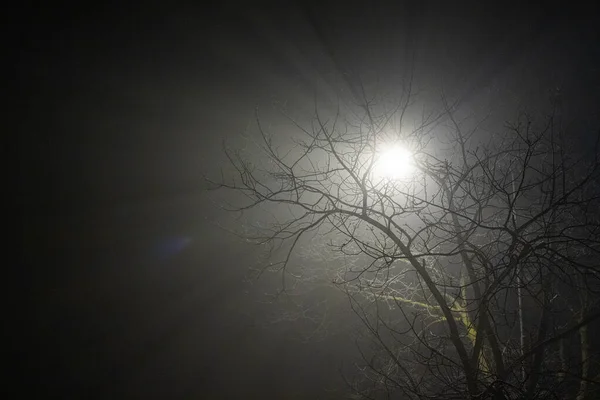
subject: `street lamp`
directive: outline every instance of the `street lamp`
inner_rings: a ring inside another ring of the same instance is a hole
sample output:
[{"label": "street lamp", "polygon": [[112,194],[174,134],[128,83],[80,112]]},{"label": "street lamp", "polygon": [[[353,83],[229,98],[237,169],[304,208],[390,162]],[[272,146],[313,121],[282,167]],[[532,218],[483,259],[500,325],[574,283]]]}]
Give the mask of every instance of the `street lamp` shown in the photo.
[{"label": "street lamp", "polygon": [[374,166],[374,173],[376,177],[389,180],[402,180],[410,177],[415,172],[415,168],[413,154],[406,148],[400,145],[394,144],[395,145],[385,146],[379,154],[376,162]]}]

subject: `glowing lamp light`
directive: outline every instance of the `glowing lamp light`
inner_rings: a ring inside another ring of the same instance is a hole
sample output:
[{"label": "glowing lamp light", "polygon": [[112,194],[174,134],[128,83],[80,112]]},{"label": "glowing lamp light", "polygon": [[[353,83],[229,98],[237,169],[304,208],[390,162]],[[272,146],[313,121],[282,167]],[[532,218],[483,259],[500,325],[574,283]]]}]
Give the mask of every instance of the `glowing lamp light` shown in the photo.
[{"label": "glowing lamp light", "polygon": [[399,180],[408,178],[413,174],[415,169],[413,155],[410,151],[403,147],[398,145],[394,145],[382,151],[379,156],[374,167],[374,172],[376,177],[391,180]]}]

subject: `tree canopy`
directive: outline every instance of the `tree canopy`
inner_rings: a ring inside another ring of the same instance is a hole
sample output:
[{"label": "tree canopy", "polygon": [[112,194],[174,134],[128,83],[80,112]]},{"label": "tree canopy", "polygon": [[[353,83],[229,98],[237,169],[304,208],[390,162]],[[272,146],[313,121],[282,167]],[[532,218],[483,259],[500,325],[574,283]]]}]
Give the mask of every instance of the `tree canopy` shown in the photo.
[{"label": "tree canopy", "polygon": [[316,102],[309,118],[295,117],[290,110],[283,110],[289,125],[272,131],[257,114],[258,135],[248,138],[249,146],[223,146],[231,167],[218,178],[207,177],[213,188],[235,191],[244,201],[223,207],[239,212],[262,209],[261,219],[252,227],[245,226],[242,235],[271,249],[264,268],[283,274],[282,289],[286,290],[286,279],[298,278],[290,261],[304,239],[318,237],[312,244],[314,273],[326,275],[346,296],[374,346],[363,354],[363,379],[351,385],[357,396],[376,399],[391,394],[413,399],[447,398],[465,399],[568,398],[587,399],[597,392],[599,366],[592,358],[598,351],[589,329],[598,329],[598,256],[600,252],[600,170],[598,140],[594,149],[576,149],[559,120],[556,106],[543,116],[520,112],[504,123],[480,111],[466,110],[460,102],[441,95],[433,105],[421,100],[408,83],[394,99],[363,94],[358,101]]}]

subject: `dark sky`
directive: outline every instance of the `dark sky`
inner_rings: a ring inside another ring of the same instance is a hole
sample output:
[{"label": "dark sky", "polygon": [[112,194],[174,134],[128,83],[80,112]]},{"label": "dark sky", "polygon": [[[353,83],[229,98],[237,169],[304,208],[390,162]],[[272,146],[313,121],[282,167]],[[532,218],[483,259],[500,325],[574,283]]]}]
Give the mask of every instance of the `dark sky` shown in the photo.
[{"label": "dark sky", "polygon": [[214,224],[227,218],[212,205],[202,189],[201,174],[219,168],[221,139],[237,137],[251,123],[256,105],[268,111],[270,103],[285,101],[311,108],[315,83],[325,87],[337,85],[352,94],[355,82],[335,78],[347,71],[394,80],[414,53],[416,74],[422,84],[442,85],[469,105],[486,99],[511,106],[521,103],[534,107],[559,88],[576,137],[584,138],[599,129],[600,57],[596,10],[562,6],[531,9],[475,4],[460,8],[415,2],[361,5],[290,2],[276,8],[256,5],[240,6],[235,2],[181,8],[164,1],[160,6],[84,6],[74,9],[53,5],[33,6],[10,16],[10,38],[18,49],[13,59],[18,116],[22,257],[25,273],[24,292],[33,299],[31,310],[25,315],[28,329],[20,353],[31,387],[59,397],[98,398],[337,398],[326,389],[342,389],[337,367],[355,355],[351,341],[335,331],[320,341],[302,343],[298,338],[310,327],[297,323],[270,324],[279,309],[259,302],[267,283],[250,286],[243,281],[257,251],[216,229]]}]

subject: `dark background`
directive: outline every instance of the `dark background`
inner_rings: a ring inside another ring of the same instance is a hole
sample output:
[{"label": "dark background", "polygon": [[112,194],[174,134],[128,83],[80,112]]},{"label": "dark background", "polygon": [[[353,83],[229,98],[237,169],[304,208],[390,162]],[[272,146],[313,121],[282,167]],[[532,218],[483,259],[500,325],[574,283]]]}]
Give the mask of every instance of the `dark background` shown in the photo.
[{"label": "dark background", "polygon": [[[251,123],[255,107],[288,100],[311,107],[314,83],[334,86],[335,76],[350,69],[391,81],[413,53],[419,81],[442,85],[468,105],[491,99],[499,104],[541,106],[551,96],[559,96],[574,139],[584,144],[599,129],[600,57],[596,8],[564,3],[535,9],[490,2],[443,5],[414,2],[338,4],[291,2],[275,6],[230,3],[183,7],[166,2],[157,6],[96,4],[69,8],[54,4],[29,4],[7,16],[13,73],[8,77],[14,92],[19,147],[19,191],[22,288],[8,305],[16,309],[25,292],[32,306],[18,316],[26,328],[14,345],[27,384],[19,390],[39,390],[53,398],[339,398],[344,386],[337,369],[357,355],[351,340],[338,332],[305,344],[299,339],[310,324],[274,322],[279,306],[261,303],[263,292],[274,285],[270,280],[251,285],[244,280],[257,252],[215,226],[229,217],[215,208],[203,189],[202,173],[215,171],[221,165],[221,139],[234,140]],[[350,97],[354,82],[342,81]]]}]

